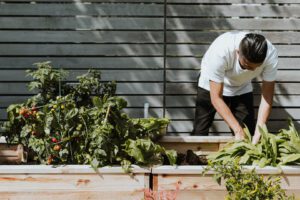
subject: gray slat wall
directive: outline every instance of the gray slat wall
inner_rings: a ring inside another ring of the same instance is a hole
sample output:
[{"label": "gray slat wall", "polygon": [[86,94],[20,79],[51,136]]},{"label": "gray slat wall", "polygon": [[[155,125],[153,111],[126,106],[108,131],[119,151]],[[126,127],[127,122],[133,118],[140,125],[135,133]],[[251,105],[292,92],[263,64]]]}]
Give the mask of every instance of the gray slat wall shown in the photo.
[{"label": "gray slat wall", "polygon": [[[125,110],[133,117],[143,117],[143,103],[150,102],[150,115],[156,117],[169,117],[172,121],[169,127],[169,134],[189,134],[192,129],[194,114],[197,79],[200,68],[201,59],[209,45],[218,35],[231,30],[246,30],[260,32],[276,45],[279,51],[279,70],[275,93],[274,107],[268,124],[271,131],[276,131],[287,126],[286,118],[291,117],[300,128],[300,89],[299,85],[300,41],[300,0],[294,0],[75,0],[7,0],[0,3],[0,120],[6,120],[5,108],[10,104],[20,102],[33,94],[26,89],[26,85],[30,80],[25,74],[25,70],[32,67],[32,63],[49,60],[56,66],[70,70],[69,81],[73,81],[76,76],[92,67],[102,70],[103,81],[116,80],[118,84],[117,94],[129,100],[129,107]],[[230,130],[218,115],[210,132],[220,134],[229,134]],[[253,81],[255,92],[255,105],[257,110],[260,98],[260,79]]]}]

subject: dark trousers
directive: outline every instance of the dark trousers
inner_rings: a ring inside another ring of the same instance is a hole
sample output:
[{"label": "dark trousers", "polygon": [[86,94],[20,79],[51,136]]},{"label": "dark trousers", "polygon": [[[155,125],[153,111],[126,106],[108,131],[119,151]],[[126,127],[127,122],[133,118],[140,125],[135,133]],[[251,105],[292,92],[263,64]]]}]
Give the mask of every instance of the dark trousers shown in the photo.
[{"label": "dark trousers", "polygon": [[[198,87],[197,93],[196,106],[194,125],[194,129],[193,130],[192,135],[207,136],[214,119],[216,111],[211,102],[210,96],[210,92],[202,88]],[[228,96],[223,96],[224,101],[228,106],[243,128],[245,123],[251,134],[254,135],[255,127],[254,114],[253,97],[253,93],[252,92],[244,94],[238,96],[226,97]]]}]

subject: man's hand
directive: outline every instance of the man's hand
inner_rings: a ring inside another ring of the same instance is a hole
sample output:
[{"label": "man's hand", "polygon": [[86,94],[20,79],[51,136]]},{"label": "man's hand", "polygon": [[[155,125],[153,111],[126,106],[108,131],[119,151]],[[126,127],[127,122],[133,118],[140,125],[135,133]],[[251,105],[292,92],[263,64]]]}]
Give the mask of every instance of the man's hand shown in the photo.
[{"label": "man's hand", "polygon": [[236,130],[234,130],[235,138],[236,141],[240,141],[244,139],[245,139],[245,134],[242,128],[243,127],[240,127]]},{"label": "man's hand", "polygon": [[260,139],[261,134],[260,133],[258,130],[258,128],[256,128],[255,133],[252,139],[252,144],[254,144],[254,145],[258,143]]}]

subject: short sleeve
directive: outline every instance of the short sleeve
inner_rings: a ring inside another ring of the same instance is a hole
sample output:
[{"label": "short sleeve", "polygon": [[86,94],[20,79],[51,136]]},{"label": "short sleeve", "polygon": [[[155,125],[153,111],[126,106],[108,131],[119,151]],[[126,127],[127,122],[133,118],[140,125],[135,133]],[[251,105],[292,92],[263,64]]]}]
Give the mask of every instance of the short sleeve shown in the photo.
[{"label": "short sleeve", "polygon": [[206,78],[208,79],[215,82],[220,83],[224,82],[225,72],[225,71],[227,64],[226,59],[225,46],[224,41],[220,40],[223,39],[219,37],[213,42],[205,54],[202,60],[201,67],[205,72],[205,73],[208,77]]},{"label": "short sleeve", "polygon": [[276,80],[276,76],[278,67],[278,54],[276,49],[274,47],[273,51],[270,56],[269,60],[266,64],[266,65],[263,70],[262,75],[262,79],[265,81],[274,81]]}]

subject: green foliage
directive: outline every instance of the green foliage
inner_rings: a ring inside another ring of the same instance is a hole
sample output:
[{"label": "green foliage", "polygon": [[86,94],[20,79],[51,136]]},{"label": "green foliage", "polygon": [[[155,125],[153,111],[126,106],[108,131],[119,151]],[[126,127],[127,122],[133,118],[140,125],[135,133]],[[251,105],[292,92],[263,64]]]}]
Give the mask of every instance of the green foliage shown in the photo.
[{"label": "green foliage", "polygon": [[[293,123],[291,121],[289,124],[289,129],[283,129],[277,134],[268,133],[267,127],[260,127],[261,138],[258,144],[254,145],[251,142],[251,138],[250,134],[245,140],[241,141],[228,143],[226,147],[222,150],[216,153],[209,156],[208,157],[209,160],[214,163],[220,162],[225,164],[234,160],[242,165],[257,165],[263,167],[268,165],[273,166],[288,165],[295,165],[300,164],[300,138],[298,133]],[[245,131],[247,132],[247,128]]]},{"label": "green foliage", "polygon": [[[86,164],[90,163],[93,167],[97,167],[109,165],[122,165],[127,172],[132,164],[152,165],[153,164],[162,163],[165,156],[168,158],[169,162],[173,164],[176,159],[176,153],[169,151],[152,142],[163,134],[163,130],[167,127],[169,120],[165,119],[150,118],[146,119],[131,119],[121,110],[127,106],[127,102],[122,98],[115,96],[116,86],[115,82],[105,83],[101,83],[101,77],[99,72],[90,70],[87,74],[77,77],[78,84],[72,85],[59,81],[66,78],[67,71],[52,69],[49,62],[37,63],[38,69],[27,73],[35,79],[29,85],[29,89],[34,89],[40,92],[21,104],[14,104],[7,107],[8,121],[3,124],[5,132],[1,135],[6,137],[7,141],[11,143],[21,143],[31,151],[34,155],[32,159],[41,163],[56,164]],[[58,96],[58,89],[60,83],[62,96]]]},{"label": "green foliage", "polygon": [[287,196],[283,190],[280,185],[281,177],[265,177],[262,175],[258,175],[255,171],[255,169],[248,171],[244,169],[236,162],[229,162],[225,165],[221,162],[215,162],[209,164],[203,174],[204,174],[209,170],[215,170],[214,178],[220,185],[222,180],[224,180],[224,184],[228,192],[228,194],[225,199],[228,200],[262,200],[260,199],[269,200],[291,200],[295,199],[294,196]]}]

